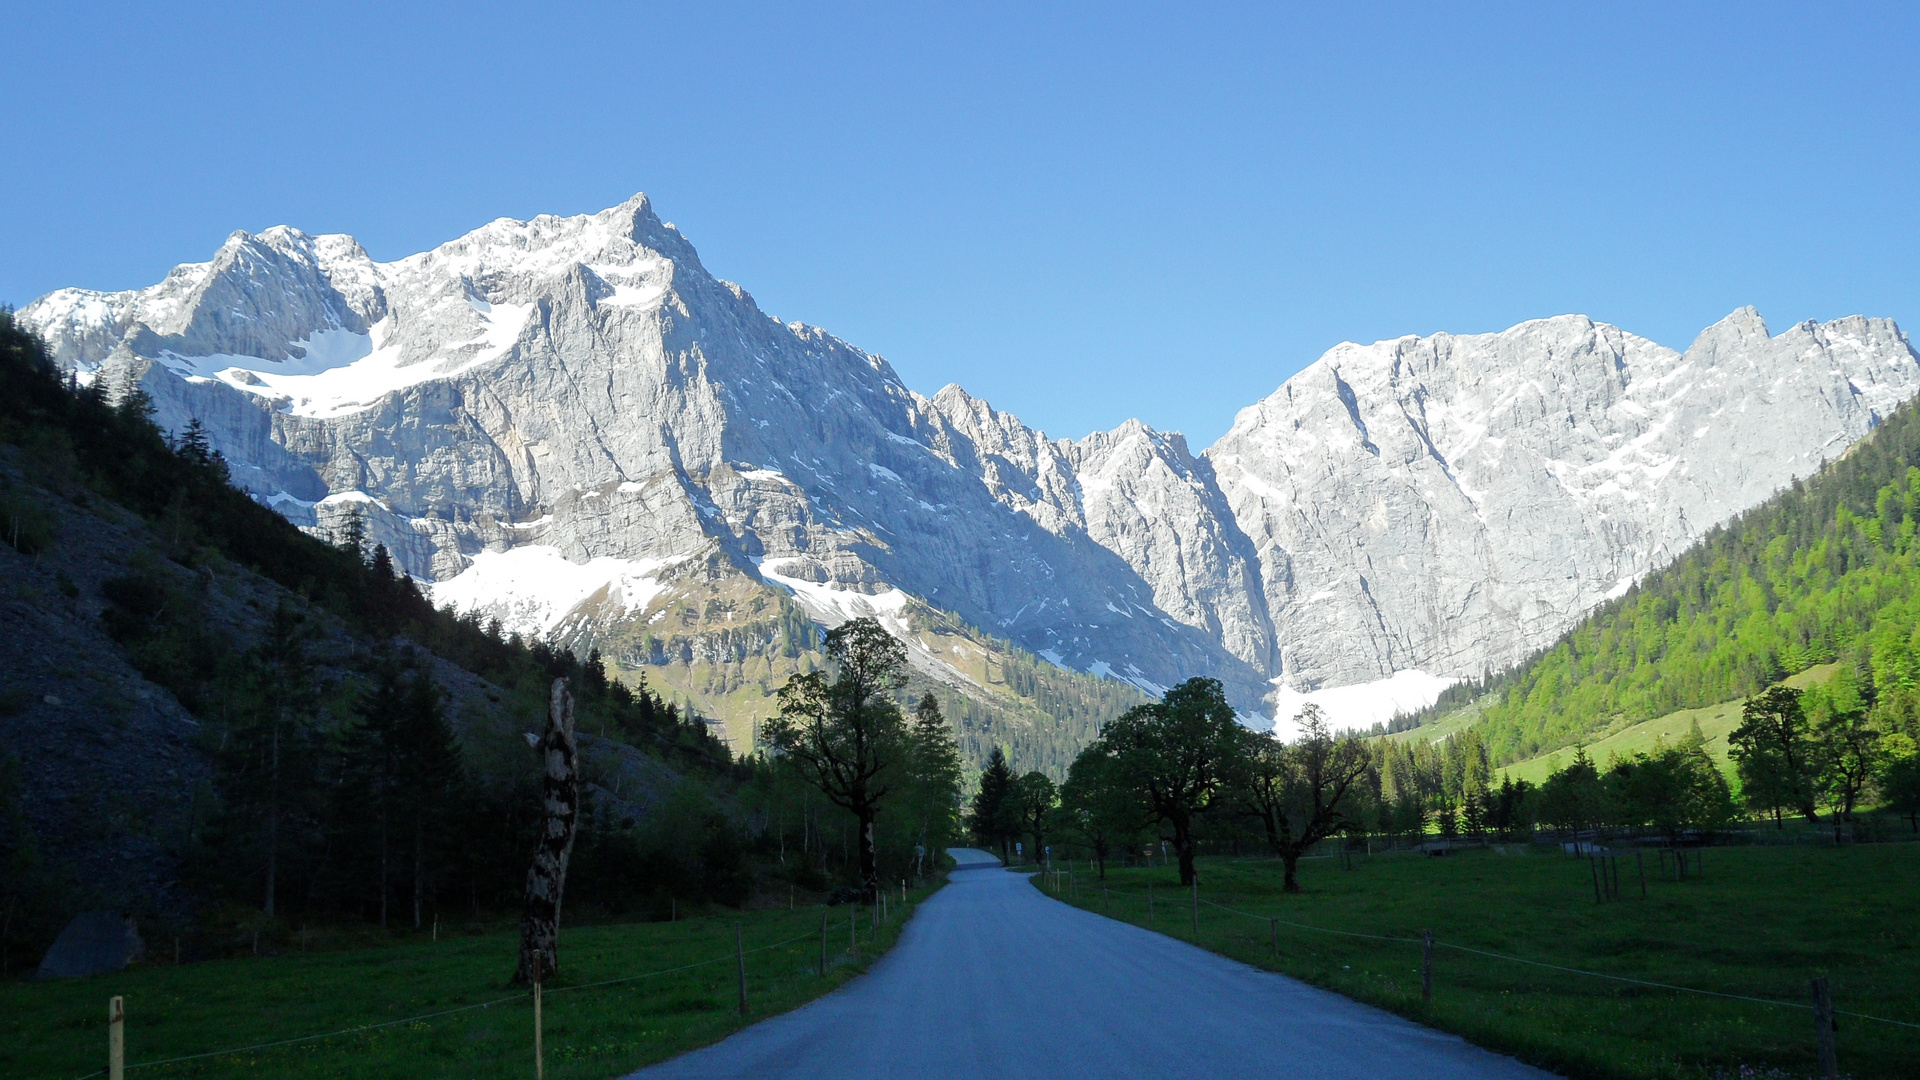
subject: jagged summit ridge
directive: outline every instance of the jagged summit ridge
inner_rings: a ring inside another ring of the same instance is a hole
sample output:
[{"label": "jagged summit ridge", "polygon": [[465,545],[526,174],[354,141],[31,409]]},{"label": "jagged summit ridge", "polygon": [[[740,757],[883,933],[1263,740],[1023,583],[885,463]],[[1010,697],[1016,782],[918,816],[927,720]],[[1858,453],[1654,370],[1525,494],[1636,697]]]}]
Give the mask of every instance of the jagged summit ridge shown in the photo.
[{"label": "jagged summit ridge", "polygon": [[[1088,533],[1065,449],[980,403],[977,422],[908,391],[888,364],[818,329],[764,315],[741,288],[711,277],[685,242],[639,198],[595,216],[497,221],[436,249],[390,263],[372,263],[354,243],[298,242],[291,231],[238,240],[210,263],[142,292],[101,297],[89,306],[57,293],[22,314],[65,347],[64,362],[138,373],[170,426],[200,416],[244,482],[302,524],[325,531],[356,507],[411,573],[445,582],[479,574],[503,589],[578,590],[583,583],[541,555],[503,564],[492,556],[551,547],[574,566],[626,566],[622,596],[645,593],[637,582],[713,556],[736,572],[780,583],[825,621],[840,608],[803,584],[872,598],[899,590],[1077,669],[1110,671],[1152,688],[1197,671],[1222,676],[1250,707],[1258,707],[1265,673],[1220,646],[1193,610],[1159,611],[1154,586]],[[255,309],[290,312],[266,333],[239,335],[207,308],[217,290],[242,293]],[[1041,493],[1002,451],[1017,443],[1061,471]],[[499,612],[540,612],[541,630],[566,621],[564,614],[501,596]],[[227,259],[229,248],[272,250],[276,258]],[[145,336],[164,303],[169,337]],[[448,594],[477,595],[472,577]]]},{"label": "jagged summit ridge", "polygon": [[1801,323],[1772,338],[1756,311],[1746,307],[1707,329],[1684,354],[1578,315],[1531,321],[1498,334],[1418,337],[1338,347],[1242,414],[1209,453],[1239,522],[1261,551],[1264,587],[1286,655],[1281,666],[1297,688],[1358,683],[1412,668],[1456,676],[1504,666],[1551,641],[1583,612],[1669,559],[1706,530],[1836,456],[1920,387],[1920,369],[1905,337],[1890,320],[1852,317],[1825,324]]},{"label": "jagged summit ridge", "polygon": [[909,390],[885,361],[812,326],[774,320],[740,287],[711,276],[687,241],[640,195],[598,214],[495,221],[429,251],[379,264],[353,238],[280,228],[233,235],[208,262],[180,266],[154,287],[115,294],[62,289],[21,310],[64,365],[112,379],[139,377],[170,428],[199,417],[244,484],[305,527],[325,532],[357,509],[407,570],[533,631],[589,635],[612,621],[653,626],[695,580],[729,575],[782,590],[823,623],[870,611],[905,620],[915,605],[942,610],[1066,667],[1122,677],[1149,691],[1196,673],[1220,677],[1247,711],[1266,711],[1277,680],[1290,695],[1421,671],[1393,694],[1517,660],[1710,527],[1837,454],[1918,388],[1914,353],[1891,321],[1854,317],[1771,335],[1752,309],[1736,311],[1681,353],[1578,315],[1535,320],[1496,334],[1413,337],[1338,346],[1239,415],[1230,433],[1204,452],[1136,420],[1080,440],[1054,439],[951,384],[929,398]]}]

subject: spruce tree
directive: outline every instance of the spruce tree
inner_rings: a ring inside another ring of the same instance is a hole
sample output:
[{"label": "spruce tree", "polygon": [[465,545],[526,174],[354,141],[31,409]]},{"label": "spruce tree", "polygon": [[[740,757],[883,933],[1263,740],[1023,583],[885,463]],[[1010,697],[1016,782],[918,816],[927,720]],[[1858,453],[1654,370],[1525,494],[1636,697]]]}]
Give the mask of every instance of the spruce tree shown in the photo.
[{"label": "spruce tree", "polygon": [[396,652],[386,650],[375,658],[371,680],[355,707],[355,722],[345,735],[345,770],[349,797],[345,811],[358,823],[367,844],[373,848],[366,860],[377,864],[378,907],[381,926],[389,926],[396,844],[404,844],[411,867],[411,898],[414,926],[419,927],[430,884],[444,862],[451,840],[451,826],[462,798],[464,773],[459,749],[446,718],[443,694],[431,676],[430,664],[409,648]]},{"label": "spruce tree", "polygon": [[958,806],[963,766],[957,745],[934,695],[928,691],[917,706],[911,731],[913,780],[913,812],[918,821],[918,845],[930,854],[939,851],[956,838]]},{"label": "spruce tree", "polygon": [[1004,826],[1005,813],[1014,783],[1014,778],[1002,747],[994,746],[981,773],[979,786],[972,804],[971,826],[976,842],[987,848],[1000,847],[1003,859],[1008,859],[1008,836]]},{"label": "spruce tree", "polygon": [[464,781],[460,751],[446,716],[443,692],[433,680],[429,663],[416,662],[411,668],[403,700],[403,710],[392,734],[398,744],[400,800],[410,833],[412,853],[412,908],[414,928],[422,926],[422,909],[430,883],[443,865]]},{"label": "spruce tree", "polygon": [[384,651],[374,658],[370,681],[354,705],[354,721],[343,735],[342,802],[337,810],[336,823],[338,833],[357,836],[348,857],[353,862],[372,865],[379,925],[388,928],[391,876],[392,835],[400,814],[402,768],[399,759],[399,741],[396,732],[407,706],[407,691],[402,663],[391,651]]},{"label": "spruce tree", "polygon": [[242,656],[214,759],[216,783],[223,803],[213,831],[217,861],[230,871],[247,866],[246,875],[259,883],[262,912],[276,918],[287,860],[301,849],[314,821],[314,812],[320,789],[320,748],[315,723],[317,704],[314,667],[308,653],[310,630],[303,615],[284,602],[278,606],[259,643]]}]

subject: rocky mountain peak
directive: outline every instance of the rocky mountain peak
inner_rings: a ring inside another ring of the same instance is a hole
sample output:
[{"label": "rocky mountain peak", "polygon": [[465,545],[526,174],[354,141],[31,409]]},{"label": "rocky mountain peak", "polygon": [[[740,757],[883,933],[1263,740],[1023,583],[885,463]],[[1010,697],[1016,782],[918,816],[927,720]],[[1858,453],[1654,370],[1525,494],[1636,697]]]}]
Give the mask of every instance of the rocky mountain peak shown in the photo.
[{"label": "rocky mountain peak", "polygon": [[1749,305],[1736,310],[1701,332],[1685,353],[1707,367],[1717,366],[1722,357],[1732,358],[1743,356],[1752,349],[1763,346],[1771,336],[1764,320],[1756,309]]},{"label": "rocky mountain peak", "polygon": [[1669,559],[1708,527],[1759,501],[1871,428],[1888,404],[1920,390],[1920,365],[1890,322],[1850,319],[1767,337],[1759,315],[1747,308],[1710,328],[1686,355],[1579,315],[1529,321],[1497,334],[1425,337],[1338,346],[1263,402],[1240,413],[1232,430],[1208,452],[1238,521],[1262,555],[1263,583],[1283,653],[1278,677],[1295,690],[1368,683],[1408,669],[1454,678],[1513,663],[1544,645],[1581,613]]},{"label": "rocky mountain peak", "polygon": [[1053,438],[952,384],[925,398],[907,389],[887,362],[813,326],[770,318],[744,289],[708,275],[690,244],[639,195],[597,214],[497,220],[426,252],[379,264],[351,237],[278,228],[233,236],[208,262],[183,265],[151,288],[120,293],[60,290],[21,310],[64,365],[141,378],[168,427],[201,419],[245,486],[305,527],[328,535],[357,513],[407,571],[532,633],[643,639],[669,617],[725,620],[760,590],[779,590],[821,623],[877,611],[907,628],[914,610],[972,625],[1060,666],[1123,679],[1150,693],[1196,673],[1220,678],[1249,715],[1334,687],[1364,687],[1404,672],[1391,700],[1520,659],[1711,527],[1839,452],[1920,387],[1920,364],[1892,322],[1858,317],[1794,327],[1773,338],[1751,308],[1732,313],[1683,354],[1578,314],[1531,321],[1494,334],[1412,336],[1336,347],[1237,416],[1230,432],[1204,453],[1136,419],[1077,440]]}]

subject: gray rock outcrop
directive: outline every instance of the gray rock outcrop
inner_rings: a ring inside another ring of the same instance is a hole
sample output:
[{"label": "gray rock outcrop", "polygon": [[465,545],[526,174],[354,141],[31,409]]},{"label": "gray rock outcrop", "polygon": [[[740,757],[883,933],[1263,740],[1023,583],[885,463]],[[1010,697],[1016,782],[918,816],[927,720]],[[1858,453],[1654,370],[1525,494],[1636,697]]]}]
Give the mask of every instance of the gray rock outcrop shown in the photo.
[{"label": "gray rock outcrop", "polygon": [[1264,586],[1288,678],[1301,689],[1365,682],[1407,668],[1460,677],[1513,663],[1551,642],[1585,612],[1677,554],[1710,528],[1832,460],[1920,387],[1920,369],[1904,335],[1888,320],[1853,317],[1826,324],[1802,323],[1773,338],[1750,307],[1707,329],[1684,355],[1579,315],[1532,321],[1498,334],[1397,339],[1368,346],[1341,345],[1239,416],[1230,432],[1208,451],[1237,520],[1260,550]]},{"label": "gray rock outcrop", "polygon": [[49,948],[36,972],[36,978],[42,979],[82,977],[121,971],[144,951],[144,944],[132,919],[106,912],[92,911],[82,913],[71,920]]},{"label": "gray rock outcrop", "polygon": [[329,535],[356,513],[405,570],[532,633],[604,619],[657,621],[675,601],[677,568],[719,560],[794,597],[819,621],[896,608],[896,590],[1069,668],[1122,678],[1150,691],[1198,673],[1222,678],[1241,707],[1260,711],[1277,678],[1300,690],[1368,681],[1406,668],[1457,676],[1516,661],[1715,524],[1838,454],[1920,386],[1920,365],[1890,321],[1859,318],[1796,326],[1775,339],[1750,309],[1731,315],[1682,354],[1576,315],[1536,321],[1496,334],[1341,345],[1240,415],[1231,432],[1203,454],[1136,421],[1076,441],[1052,439],[951,385],[929,399],[907,389],[886,362],[813,327],[769,318],[740,287],[710,276],[687,241],[639,196],[594,216],[496,221],[447,245],[391,263],[374,263],[353,239],[279,228],[231,237],[211,262],[180,267],[151,289],[111,294],[62,289],[21,310],[66,365],[112,382],[138,378],[171,429],[199,417],[243,484],[309,530]]}]

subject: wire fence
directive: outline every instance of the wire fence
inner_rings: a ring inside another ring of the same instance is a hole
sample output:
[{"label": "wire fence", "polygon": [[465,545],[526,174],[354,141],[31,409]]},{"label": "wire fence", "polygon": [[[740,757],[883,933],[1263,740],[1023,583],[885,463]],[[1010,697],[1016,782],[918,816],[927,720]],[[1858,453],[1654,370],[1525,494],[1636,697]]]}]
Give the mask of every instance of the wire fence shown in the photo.
[{"label": "wire fence", "polygon": [[[263,1042],[245,1046],[172,1057],[124,1065],[123,1072],[225,1057],[338,1038],[445,1018],[455,1015],[533,999],[533,991],[529,989],[487,1001],[399,1019],[368,1024],[322,1033]],[[800,941],[820,937],[820,932],[810,931],[781,941],[668,968],[584,984],[544,989],[544,996],[551,997],[559,994],[613,986],[740,960],[744,957],[785,947]],[[110,1068],[101,1068],[74,1079],[85,1080],[108,1075]]]},{"label": "wire fence", "polygon": [[[1810,1004],[1706,990],[1547,963],[1457,944],[1433,938],[1432,946],[1504,961],[1588,977],[1683,993],[1810,1011],[1815,1007]],[[1427,945],[1427,939],[1361,933],[1316,926],[1245,911],[1202,898],[1197,898],[1199,903],[1246,918],[1318,933],[1419,946]],[[1920,1031],[1919,1024],[1834,1008],[1836,1014]]]}]

